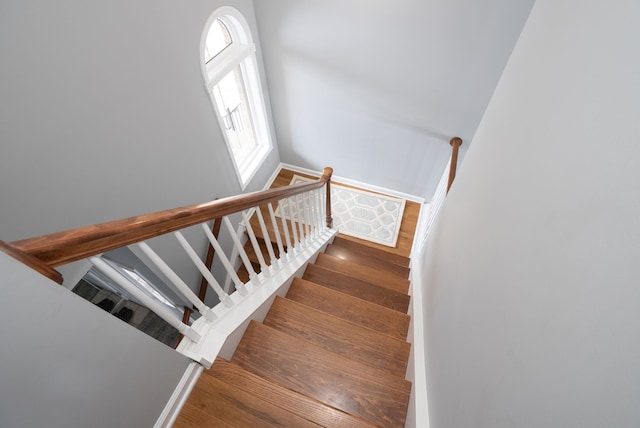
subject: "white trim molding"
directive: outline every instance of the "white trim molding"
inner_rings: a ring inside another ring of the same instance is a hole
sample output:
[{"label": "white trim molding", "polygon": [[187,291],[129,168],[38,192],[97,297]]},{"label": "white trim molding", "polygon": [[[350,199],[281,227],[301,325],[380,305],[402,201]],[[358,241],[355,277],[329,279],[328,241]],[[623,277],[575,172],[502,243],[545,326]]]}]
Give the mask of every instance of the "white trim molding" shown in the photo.
[{"label": "white trim molding", "polygon": [[187,368],[162,412],[153,428],[168,428],[172,426],[180,412],[197,381],[204,369],[201,365],[193,361]]},{"label": "white trim molding", "polygon": [[[333,181],[367,190],[374,192],[385,194],[421,204],[425,204],[425,199],[417,196],[382,187],[364,183],[337,175],[332,175],[332,181]],[[287,169],[304,174],[322,177],[322,172],[296,166],[284,163],[280,163],[277,172],[283,169]]]}]

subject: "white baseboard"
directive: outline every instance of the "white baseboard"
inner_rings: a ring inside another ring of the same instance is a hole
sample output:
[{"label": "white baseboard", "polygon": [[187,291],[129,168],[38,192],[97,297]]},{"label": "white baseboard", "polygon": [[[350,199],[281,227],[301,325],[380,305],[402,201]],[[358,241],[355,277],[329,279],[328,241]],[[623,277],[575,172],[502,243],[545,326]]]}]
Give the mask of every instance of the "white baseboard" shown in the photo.
[{"label": "white baseboard", "polygon": [[281,162],[275,169],[273,173],[264,185],[263,190],[268,190],[276,179],[280,172],[283,168],[283,164]]},{"label": "white baseboard", "polygon": [[423,299],[422,286],[423,285],[421,267],[417,265],[412,267],[411,272],[411,285],[410,289],[411,301],[410,311],[411,319],[408,339],[412,344],[409,365],[407,371],[407,379],[412,382],[412,387],[405,428],[429,428],[426,367],[425,363],[426,359],[426,347],[424,327]]},{"label": "white baseboard", "polygon": [[204,368],[198,363],[192,362],[187,368],[162,412],[153,428],[170,428],[175,421],[188,397]]},{"label": "white baseboard", "polygon": [[[422,204],[425,202],[424,198],[390,189],[361,182],[333,174],[332,179],[333,181],[371,191],[397,197]],[[277,170],[278,174],[281,169],[287,169],[309,175],[321,177],[322,173],[321,171],[316,171],[284,163],[280,163],[279,167]]]}]

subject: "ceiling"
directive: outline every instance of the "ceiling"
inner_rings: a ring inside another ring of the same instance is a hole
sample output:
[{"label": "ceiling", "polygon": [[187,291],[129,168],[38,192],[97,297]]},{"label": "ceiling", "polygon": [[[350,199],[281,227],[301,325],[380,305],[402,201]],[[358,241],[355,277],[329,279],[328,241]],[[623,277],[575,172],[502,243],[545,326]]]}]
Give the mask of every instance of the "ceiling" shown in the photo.
[{"label": "ceiling", "polygon": [[463,154],[474,134],[533,4],[535,0],[408,0],[392,2],[385,0],[324,0],[271,0],[254,2],[255,10],[280,156],[283,162],[318,170],[325,166],[334,166],[335,175],[430,199],[450,155],[449,138],[459,135],[464,141]]}]

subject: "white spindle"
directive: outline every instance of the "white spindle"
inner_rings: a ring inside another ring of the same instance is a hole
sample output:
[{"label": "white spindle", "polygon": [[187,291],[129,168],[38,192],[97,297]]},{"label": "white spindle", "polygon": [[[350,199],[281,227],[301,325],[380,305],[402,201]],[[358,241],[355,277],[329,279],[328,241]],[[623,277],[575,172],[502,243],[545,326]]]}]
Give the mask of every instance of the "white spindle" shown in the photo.
[{"label": "white spindle", "polygon": [[301,244],[303,242],[307,243],[306,242],[305,227],[304,221],[305,223],[304,208],[304,201],[300,202],[301,195],[299,194],[295,196],[296,202],[296,208],[298,216],[299,224],[298,222],[299,228],[299,232]]},{"label": "white spindle", "polygon": [[318,217],[317,221],[318,221],[317,225],[318,233],[320,233],[324,230],[325,218],[324,209],[322,203],[322,194],[324,189],[320,188],[322,189],[316,189],[316,197],[315,199],[317,207]]},{"label": "white spindle", "polygon": [[247,293],[246,288],[239,278],[232,265],[226,256],[221,247],[219,243],[206,223],[201,224],[207,237],[214,249],[217,255],[233,281],[236,289],[240,295],[246,295]]},{"label": "white spindle", "polygon": [[272,204],[268,202],[268,209],[270,216],[272,225],[274,232],[279,253],[279,260],[281,260],[285,253],[280,233],[277,222]]},{"label": "white spindle", "polygon": [[136,246],[148,257],[152,264],[156,266],[169,280],[174,286],[188,301],[192,303],[201,314],[206,318],[210,320],[215,320],[216,316],[212,310],[212,309],[205,305],[191,289],[149,246],[149,245],[144,242],[139,242]]},{"label": "white spindle", "polygon": [[285,241],[287,246],[287,255],[293,247],[290,237],[289,233],[289,229],[286,220],[286,216],[285,207],[286,203],[284,199],[279,201],[280,213],[281,222],[285,237]]},{"label": "white spindle", "polygon": [[315,201],[315,190],[313,190],[308,193],[308,203],[310,215],[310,219],[309,223],[310,227],[310,232],[313,238],[317,238],[316,217],[317,217]]},{"label": "white spindle", "polygon": [[296,222],[295,220],[293,208],[292,197],[287,198],[287,203],[289,211],[289,216],[291,224],[294,242],[292,248],[296,249],[297,245],[297,244],[301,242],[299,238],[298,238]]},{"label": "white spindle", "polygon": [[301,193],[302,205],[303,212],[304,214],[305,222],[304,222],[307,239],[310,239],[311,225],[311,215],[309,203],[309,193],[307,192],[302,194]]},{"label": "white spindle", "polygon": [[326,228],[326,218],[327,214],[326,209],[326,184],[325,187],[320,190],[322,190],[320,194],[321,194],[321,206],[323,207],[322,211],[324,219],[323,218],[323,223],[325,226]]},{"label": "white spindle", "polygon": [[267,266],[261,250],[257,241],[257,239],[249,221],[248,215],[243,210],[242,214],[247,234],[250,240],[255,253],[258,259],[262,272],[266,274],[268,266]]},{"label": "white spindle", "polygon": [[175,231],[174,235],[177,239],[187,254],[206,280],[211,286],[217,295],[219,299],[225,306],[229,307],[233,306],[233,302],[230,298],[224,291],[195,251],[184,237],[180,231]]},{"label": "white spindle", "polygon": [[273,266],[276,261],[276,257],[273,249],[273,245],[264,220],[260,207],[258,206],[256,209],[256,213],[259,223],[263,236],[263,241],[267,249],[269,255],[270,261],[270,266],[274,267]]},{"label": "white spindle", "polygon": [[318,209],[318,198],[317,189],[311,193],[312,197],[311,199],[314,216],[313,219],[313,229],[314,237],[316,238],[318,237],[320,232],[319,227],[319,223],[320,213]]},{"label": "white spindle", "polygon": [[251,261],[240,241],[240,236],[244,231],[244,227],[241,223],[238,227],[238,230],[234,232],[232,224],[228,217],[224,217],[223,221],[228,230],[234,245],[234,249],[239,253],[242,263],[249,274],[249,279],[253,280],[258,278],[258,276],[253,268]]},{"label": "white spindle", "polygon": [[181,334],[195,342],[198,342],[202,336],[189,326],[183,323],[177,316],[156,300],[144,293],[121,274],[101,258],[96,256],[88,258],[91,263],[104,274],[137,299],[143,305],[154,312],[169,324],[178,330]]},{"label": "white spindle", "polygon": [[243,229],[241,225],[236,233],[233,228],[230,219],[227,216],[223,217],[223,222],[227,228],[229,232],[234,243],[234,246],[238,253],[248,273],[251,280],[257,278],[257,275],[239,238],[240,234]]}]

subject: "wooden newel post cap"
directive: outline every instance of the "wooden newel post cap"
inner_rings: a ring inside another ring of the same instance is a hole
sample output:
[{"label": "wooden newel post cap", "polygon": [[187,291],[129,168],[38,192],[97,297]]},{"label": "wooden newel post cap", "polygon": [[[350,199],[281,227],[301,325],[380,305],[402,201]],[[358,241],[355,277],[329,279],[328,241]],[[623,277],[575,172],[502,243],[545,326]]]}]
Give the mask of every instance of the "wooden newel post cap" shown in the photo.
[{"label": "wooden newel post cap", "polygon": [[461,138],[457,137],[453,137],[450,141],[450,145],[454,147],[458,147],[462,145],[463,141]]}]

